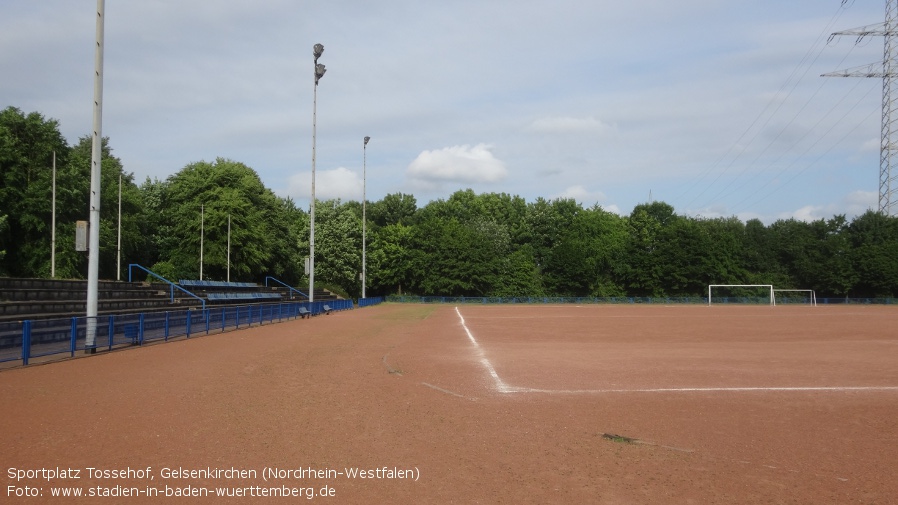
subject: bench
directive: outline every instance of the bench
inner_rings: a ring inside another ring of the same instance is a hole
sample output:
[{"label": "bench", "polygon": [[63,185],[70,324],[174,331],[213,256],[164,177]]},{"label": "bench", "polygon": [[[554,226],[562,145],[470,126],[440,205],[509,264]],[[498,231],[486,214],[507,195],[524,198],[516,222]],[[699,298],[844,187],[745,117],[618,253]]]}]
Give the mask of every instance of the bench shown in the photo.
[{"label": "bench", "polygon": [[258,284],[251,282],[235,282],[221,281],[199,280],[194,280],[180,279],[178,284],[182,286],[207,288],[211,287],[216,288],[257,288]]},{"label": "bench", "polygon": [[206,296],[208,300],[251,300],[274,299],[280,299],[281,295],[278,293],[240,292],[215,292],[211,293],[207,293]]}]

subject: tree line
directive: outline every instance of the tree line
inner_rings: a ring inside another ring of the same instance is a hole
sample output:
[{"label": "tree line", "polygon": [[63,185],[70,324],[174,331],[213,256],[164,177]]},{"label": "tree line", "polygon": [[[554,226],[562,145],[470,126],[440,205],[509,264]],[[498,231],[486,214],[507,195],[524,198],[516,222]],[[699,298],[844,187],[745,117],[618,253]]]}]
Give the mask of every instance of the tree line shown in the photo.
[{"label": "tree line", "polygon": [[[640,203],[625,217],[596,206],[584,207],[570,198],[525,200],[505,193],[477,194],[468,188],[420,207],[412,194],[395,193],[366,204],[367,296],[402,294],[454,296],[703,296],[709,284],[774,284],[776,288],[814,289],[819,297],[895,297],[898,293],[898,219],[870,211],[849,221],[842,215],[810,222],[784,218],[767,226],[755,218],[744,223],[735,217],[710,219],[678,215],[667,202]],[[201,253],[204,279],[263,282],[268,275],[298,287],[309,285],[303,264],[309,250],[309,214],[289,198],[279,197],[246,164],[226,159],[192,162],[164,180],[146,180],[137,185],[104,138],[102,159],[100,278],[117,279],[119,183],[121,179],[121,264],[138,263],[169,279],[198,279]],[[52,158],[56,158],[56,224],[55,273],[58,278],[85,278],[87,255],[74,250],[75,221],[87,220],[91,141],[86,135],[70,146],[61,135],[58,121],[10,107],[0,112],[0,276],[45,277],[51,276]],[[361,294],[362,202],[331,200],[316,202],[316,282],[349,297]]]}]

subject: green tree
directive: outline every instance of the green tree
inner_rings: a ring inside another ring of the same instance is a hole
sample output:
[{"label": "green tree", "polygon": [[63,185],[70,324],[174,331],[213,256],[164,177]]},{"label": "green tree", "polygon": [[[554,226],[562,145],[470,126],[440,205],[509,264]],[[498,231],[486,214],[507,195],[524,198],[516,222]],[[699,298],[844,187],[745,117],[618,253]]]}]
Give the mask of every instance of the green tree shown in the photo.
[{"label": "green tree", "polygon": [[875,211],[868,211],[863,215],[856,217],[848,227],[848,235],[851,248],[849,256],[857,277],[851,291],[853,296],[864,297],[891,297],[898,296],[898,228],[898,218],[886,216]]},{"label": "green tree", "polygon": [[552,293],[568,296],[620,296],[625,293],[617,281],[615,270],[619,267],[626,244],[627,233],[626,222],[615,214],[605,211],[600,206],[595,206],[591,209],[583,210],[575,214],[569,226],[563,228],[563,233],[549,253],[544,269],[546,283]]},{"label": "green tree", "polygon": [[[528,204],[521,233],[518,240],[522,243],[529,244],[532,248],[534,260],[539,271],[543,273],[547,270],[556,270],[550,263],[553,259],[558,259],[558,254],[553,255],[552,250],[559,242],[576,215],[583,209],[573,199],[560,199],[549,201],[538,197],[534,202]],[[551,288],[547,287],[551,295]]]},{"label": "green tree", "polygon": [[165,236],[160,248],[160,258],[171,265],[172,274],[180,278],[198,279],[200,266],[200,246],[202,241],[203,277],[211,279],[225,279],[262,282],[267,274],[271,272],[275,256],[276,236],[284,230],[276,221],[284,216],[284,204],[263,184],[254,170],[239,162],[219,158],[213,163],[203,161],[192,163],[167,179],[161,200],[161,221],[168,224],[160,229]]},{"label": "green tree", "polygon": [[[140,251],[147,247],[147,237],[141,233],[142,202],[140,190],[133,182],[133,174],[124,172],[121,160],[113,155],[108,138],[103,138],[101,143],[100,240],[99,277],[103,279],[118,279],[118,211],[119,183],[121,179],[121,236],[122,278],[127,280],[126,269],[131,257],[138,257]],[[61,184],[69,189],[60,199],[62,203],[61,207],[71,212],[62,214],[63,221],[73,228],[72,223],[78,219],[89,220],[90,171],[92,152],[92,138],[84,135],[72,149],[69,158],[70,169],[67,174],[68,179]],[[80,260],[69,245],[63,249],[62,260],[71,266]],[[66,242],[71,243],[72,232]],[[62,185],[57,182],[57,189]]]},{"label": "green tree", "polygon": [[494,277],[496,262],[492,242],[484,241],[483,236],[475,227],[462,224],[455,218],[446,219],[431,217],[416,224],[411,240],[412,244],[409,265],[417,274],[410,287],[412,291],[425,295],[470,296],[484,296],[489,294]]},{"label": "green tree", "polygon": [[665,228],[673,225],[674,220],[678,219],[670,205],[662,202],[652,202],[654,203],[637,205],[631,213],[628,222],[628,240],[626,248],[626,262],[622,265],[621,273],[625,283],[625,288],[629,294],[640,296],[664,296],[666,292],[665,281],[669,274],[671,266],[664,261],[669,257],[663,247]]},{"label": "green tree", "polygon": [[777,252],[778,260],[786,270],[788,276],[776,287],[799,289],[813,289],[823,296],[844,296],[855,282],[856,275],[851,263],[850,244],[846,237],[847,225],[844,216],[837,216],[828,221],[820,220],[809,223],[793,219],[776,221],[770,227],[774,237],[774,247]]},{"label": "green tree", "polygon": [[738,256],[738,262],[745,271],[744,282],[737,282],[748,284],[771,284],[780,286],[790,284],[787,269],[778,259],[778,254],[776,244],[776,235],[774,231],[767,227],[758,219],[751,219],[745,223],[740,246],[741,252]]},{"label": "green tree", "polygon": [[360,207],[351,203],[342,203],[338,200],[330,200],[316,203],[315,262],[315,282],[344,290],[350,297],[358,298],[361,292],[360,274],[362,270],[361,265],[361,222]]},{"label": "green tree", "polygon": [[367,254],[368,263],[367,268],[370,296],[376,295],[403,294],[403,290],[408,290],[410,286],[421,283],[418,277],[411,267],[412,227],[398,223],[383,226],[375,232]]},{"label": "green tree", "polygon": [[387,194],[382,200],[369,204],[366,211],[367,219],[378,227],[383,227],[396,224],[403,224],[407,225],[411,224],[415,216],[417,209],[417,203],[414,196],[401,193]]},{"label": "green tree", "polygon": [[[0,248],[7,252],[0,260],[0,269],[14,276],[27,277],[48,276],[50,272],[52,205],[52,175],[53,153],[56,152],[56,162],[64,181],[69,147],[59,131],[59,123],[53,119],[46,119],[37,112],[26,114],[13,106],[0,111],[0,215],[7,215],[7,224],[0,232]],[[66,185],[58,184],[64,193]]]},{"label": "green tree", "polygon": [[[0,241],[0,276],[4,276],[8,275],[5,269],[5,265],[2,259],[6,256],[6,251],[3,247],[3,243]],[[0,215],[0,237],[4,236],[5,233],[8,227],[8,215]]]}]

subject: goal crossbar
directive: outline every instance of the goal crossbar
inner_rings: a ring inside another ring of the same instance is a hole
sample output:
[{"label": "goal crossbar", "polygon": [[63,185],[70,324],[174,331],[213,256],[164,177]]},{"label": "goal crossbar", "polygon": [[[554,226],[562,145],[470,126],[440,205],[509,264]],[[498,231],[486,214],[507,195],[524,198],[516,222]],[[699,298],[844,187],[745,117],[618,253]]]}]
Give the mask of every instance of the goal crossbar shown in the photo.
[{"label": "goal crossbar", "polygon": [[710,306],[712,302],[712,288],[718,287],[733,288],[767,288],[769,291],[769,305],[775,305],[775,298],[773,285],[769,284],[710,284],[708,287],[708,305]]}]

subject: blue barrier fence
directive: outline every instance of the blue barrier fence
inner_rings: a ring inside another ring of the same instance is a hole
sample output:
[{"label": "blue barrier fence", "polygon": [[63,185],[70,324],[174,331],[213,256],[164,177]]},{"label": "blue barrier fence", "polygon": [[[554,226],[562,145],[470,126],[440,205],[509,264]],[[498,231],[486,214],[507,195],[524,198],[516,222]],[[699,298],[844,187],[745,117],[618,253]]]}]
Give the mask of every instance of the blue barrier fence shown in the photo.
[{"label": "blue barrier fence", "polygon": [[369,297],[367,298],[359,298],[358,303],[359,308],[365,307],[385,302],[385,297]]},{"label": "blue barrier fence", "polygon": [[[440,303],[463,304],[701,304],[708,305],[708,297],[462,297],[391,295],[385,299],[390,302],[405,303]],[[817,298],[817,304],[876,304],[889,305],[898,304],[898,299],[892,298]],[[719,297],[714,296],[714,304],[720,303],[769,305],[770,301],[769,297]],[[808,304],[808,298],[782,296],[778,295],[776,299],[776,304]]]},{"label": "blue barrier fence", "polygon": [[[222,331],[299,318],[301,307],[316,316],[325,312],[353,309],[353,300],[329,300],[331,301],[271,303],[207,308],[203,309],[100,316],[96,317],[96,334],[93,346],[88,346],[86,340],[89,317],[74,317],[61,319],[29,320],[0,323],[0,363],[19,361],[24,365],[36,358],[59,355],[73,356],[80,351],[111,349],[126,345],[139,345],[147,342],[209,334],[214,331]],[[359,306],[369,306],[378,301]]]}]

